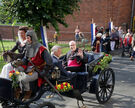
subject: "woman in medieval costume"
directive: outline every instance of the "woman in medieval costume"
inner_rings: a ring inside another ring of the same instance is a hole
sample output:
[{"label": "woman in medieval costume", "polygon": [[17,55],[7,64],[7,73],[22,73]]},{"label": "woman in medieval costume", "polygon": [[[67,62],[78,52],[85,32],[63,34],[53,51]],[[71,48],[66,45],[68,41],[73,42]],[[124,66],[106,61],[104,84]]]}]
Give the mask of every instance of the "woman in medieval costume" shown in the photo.
[{"label": "woman in medieval costume", "polygon": [[[22,26],[20,28],[19,26],[18,34],[18,38],[19,38],[16,43],[14,47],[9,51],[6,51],[3,55],[4,57],[8,55],[12,56],[13,58],[11,59],[19,59],[17,58],[22,59],[24,57],[26,49],[25,45],[26,41],[25,33],[27,32],[28,28],[29,27]],[[1,72],[0,77],[4,78],[9,79],[9,73],[12,69],[13,71],[13,68],[11,64],[12,63],[7,63],[9,64],[4,65]],[[14,53],[17,49],[18,53],[19,54]]]}]

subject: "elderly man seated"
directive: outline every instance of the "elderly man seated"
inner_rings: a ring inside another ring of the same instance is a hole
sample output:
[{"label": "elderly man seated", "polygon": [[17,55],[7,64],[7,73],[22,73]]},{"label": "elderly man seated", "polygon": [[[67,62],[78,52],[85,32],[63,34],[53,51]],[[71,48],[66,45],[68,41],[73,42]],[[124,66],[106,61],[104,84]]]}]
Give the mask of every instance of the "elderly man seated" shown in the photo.
[{"label": "elderly man seated", "polygon": [[65,67],[66,67],[67,71],[76,72],[77,76],[76,83],[77,81],[76,88],[78,89],[82,92],[86,89],[87,85],[87,74],[82,74],[87,72],[85,72],[85,64],[88,63],[88,57],[84,51],[79,48],[77,48],[76,43],[75,41],[70,41],[69,44],[70,50],[65,56],[63,59]]},{"label": "elderly man seated", "polygon": [[61,61],[60,62],[59,58],[61,54],[61,47],[56,45],[52,47],[51,52],[52,59],[53,61],[53,65],[59,68],[60,72],[61,70],[61,75],[65,76],[70,77],[73,75],[73,77],[75,73],[71,73],[70,71],[66,71],[66,69],[64,69],[64,68]]},{"label": "elderly man seated", "polygon": [[74,41],[70,41],[69,44],[70,50],[66,55],[64,60],[65,64],[64,64],[67,68],[68,71],[77,72],[84,72],[85,70],[85,65],[88,61],[88,57],[87,56],[82,49],[78,48],[77,49],[76,42]]}]

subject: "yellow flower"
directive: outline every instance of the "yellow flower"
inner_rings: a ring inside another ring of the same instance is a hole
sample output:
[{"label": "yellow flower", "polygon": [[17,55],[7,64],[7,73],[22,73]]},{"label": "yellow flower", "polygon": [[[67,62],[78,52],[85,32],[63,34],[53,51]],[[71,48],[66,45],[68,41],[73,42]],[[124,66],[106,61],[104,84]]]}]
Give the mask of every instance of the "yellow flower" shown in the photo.
[{"label": "yellow flower", "polygon": [[13,73],[9,73],[9,77],[12,78],[10,77],[14,74]]},{"label": "yellow flower", "polygon": [[17,76],[18,75],[21,73],[17,71],[15,72]]},{"label": "yellow flower", "polygon": [[70,87],[70,84],[68,82],[68,87]]},{"label": "yellow flower", "polygon": [[63,82],[63,85],[67,84],[65,83],[67,82]]}]

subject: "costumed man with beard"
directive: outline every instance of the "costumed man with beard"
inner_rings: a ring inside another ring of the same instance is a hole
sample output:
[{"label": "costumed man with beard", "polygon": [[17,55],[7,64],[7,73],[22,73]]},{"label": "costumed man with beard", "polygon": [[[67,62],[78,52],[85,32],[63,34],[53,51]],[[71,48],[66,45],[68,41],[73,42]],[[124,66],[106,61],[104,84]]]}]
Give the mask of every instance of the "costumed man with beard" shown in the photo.
[{"label": "costumed man with beard", "polygon": [[[26,40],[25,33],[27,32],[28,28],[29,27],[21,26],[20,25],[18,32],[18,38],[19,38],[16,43],[14,47],[9,51],[4,52],[3,56],[6,57],[8,56],[6,55],[10,55],[14,58],[11,59],[22,59],[23,58],[25,54],[26,48],[25,43],[26,45]],[[13,71],[13,66],[11,64],[11,62],[3,66],[2,70],[0,74],[0,77],[4,78],[9,79],[9,73],[12,69]],[[14,53],[17,49],[18,53],[16,53],[18,54]]]},{"label": "costumed man with beard", "polygon": [[96,37],[93,44],[93,51],[97,52],[97,53],[101,52],[101,38],[102,34],[100,33],[99,32],[96,36]]},{"label": "costumed man with beard", "polygon": [[[34,81],[38,79],[38,81],[40,81],[38,75],[42,76],[42,77],[48,74],[49,70],[52,68],[52,64],[53,65],[51,56],[47,50],[43,45],[39,43],[37,37],[36,33],[32,30],[30,30],[26,32],[26,37],[27,41],[26,48],[26,52],[25,56],[21,62],[17,64],[19,64],[23,65],[22,64],[26,66],[27,67],[23,69],[22,67],[21,71],[22,70],[20,74],[18,79],[19,79],[20,86],[21,90],[24,90],[26,92],[24,98],[23,97],[22,101],[25,101],[31,97],[32,90],[31,92],[29,83],[32,81]],[[38,68],[39,72],[36,71],[35,67]],[[38,83],[38,86],[41,86],[41,83]],[[20,90],[18,93],[19,94]],[[22,72],[23,71],[25,72]]]}]

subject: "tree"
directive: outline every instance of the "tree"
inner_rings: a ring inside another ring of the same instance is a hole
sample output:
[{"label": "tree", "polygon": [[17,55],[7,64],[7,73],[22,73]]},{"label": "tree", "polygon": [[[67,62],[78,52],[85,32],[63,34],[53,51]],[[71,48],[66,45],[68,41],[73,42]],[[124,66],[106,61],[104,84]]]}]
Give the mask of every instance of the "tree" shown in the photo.
[{"label": "tree", "polygon": [[9,18],[15,21],[17,20],[18,21],[24,23],[26,23],[33,26],[34,28],[37,27],[39,28],[42,24],[42,26],[46,26],[48,27],[50,23],[56,30],[57,31],[59,30],[58,23],[63,24],[66,28],[67,26],[67,24],[65,20],[65,17],[70,14],[73,14],[74,11],[79,9],[79,5],[77,4],[81,1],[79,0],[1,0],[1,10],[4,14],[8,15]]}]

